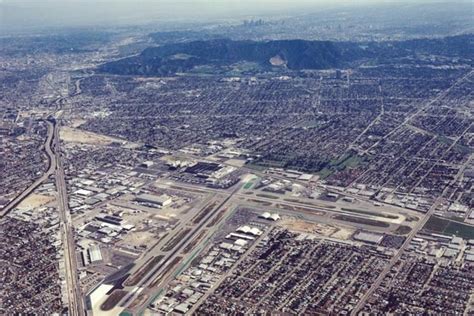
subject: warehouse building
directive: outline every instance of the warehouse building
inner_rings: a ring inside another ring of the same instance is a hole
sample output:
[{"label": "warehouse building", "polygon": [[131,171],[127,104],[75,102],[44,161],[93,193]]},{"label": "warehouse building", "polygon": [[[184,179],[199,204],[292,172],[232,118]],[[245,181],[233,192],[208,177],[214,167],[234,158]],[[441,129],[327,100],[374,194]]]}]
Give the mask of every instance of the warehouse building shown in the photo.
[{"label": "warehouse building", "polygon": [[381,234],[359,231],[352,237],[356,240],[361,241],[372,244],[379,244],[381,241],[383,237],[383,235]]},{"label": "warehouse building", "polygon": [[140,194],[134,199],[138,202],[146,203],[155,204],[162,207],[170,205],[172,203],[172,199],[169,195],[163,194],[158,196],[149,194]]}]

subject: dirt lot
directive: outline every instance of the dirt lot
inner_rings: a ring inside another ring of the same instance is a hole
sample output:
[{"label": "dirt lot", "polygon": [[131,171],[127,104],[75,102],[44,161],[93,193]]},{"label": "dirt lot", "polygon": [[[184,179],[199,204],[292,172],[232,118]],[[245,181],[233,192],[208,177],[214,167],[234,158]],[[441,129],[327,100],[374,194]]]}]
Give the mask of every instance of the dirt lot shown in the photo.
[{"label": "dirt lot", "polygon": [[339,228],[335,233],[330,236],[333,238],[344,240],[347,240],[352,236],[355,231],[354,229],[343,228]]},{"label": "dirt lot", "polygon": [[70,127],[62,127],[60,131],[60,136],[63,141],[73,143],[79,143],[95,145],[108,145],[115,141],[123,142],[122,141],[114,138],[85,131],[76,128]]},{"label": "dirt lot", "polygon": [[154,234],[144,231],[141,231],[137,232],[131,232],[125,235],[124,239],[119,243],[122,244],[127,244],[135,246],[145,245],[149,245],[154,243],[157,240]]},{"label": "dirt lot", "polygon": [[348,240],[352,235],[356,231],[353,229],[320,223],[314,223],[297,219],[290,218],[282,220],[277,224],[293,231],[314,234],[326,237],[336,238],[342,240]]},{"label": "dirt lot", "polygon": [[277,224],[293,231],[316,234],[324,236],[329,236],[337,231],[337,228],[329,225],[318,223],[313,223],[297,219],[284,219]]},{"label": "dirt lot", "polygon": [[51,202],[55,199],[53,196],[42,195],[38,194],[32,194],[29,196],[19,204],[18,208],[21,209],[31,209],[40,207],[45,205]]},{"label": "dirt lot", "polygon": [[237,167],[243,167],[245,164],[245,160],[239,159],[231,159],[226,161],[226,164]]}]

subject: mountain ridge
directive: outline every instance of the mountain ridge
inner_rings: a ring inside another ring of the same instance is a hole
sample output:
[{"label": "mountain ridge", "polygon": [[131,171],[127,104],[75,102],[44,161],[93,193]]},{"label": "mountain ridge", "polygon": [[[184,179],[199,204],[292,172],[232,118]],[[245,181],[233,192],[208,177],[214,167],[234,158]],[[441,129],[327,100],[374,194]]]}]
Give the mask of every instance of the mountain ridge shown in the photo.
[{"label": "mountain ridge", "polygon": [[306,69],[315,70],[337,68],[341,68],[364,59],[383,59],[398,58],[421,54],[440,54],[452,57],[471,59],[472,55],[472,44],[474,35],[460,35],[460,36],[437,39],[424,39],[395,42],[373,42],[364,44],[348,42],[310,41],[297,39],[291,40],[279,40],[259,42],[247,40],[243,41],[236,41],[228,39],[216,39],[192,41],[147,48],[139,55],[104,64],[99,67],[98,71],[120,75],[154,75],[165,76],[177,73],[190,71],[195,67],[204,65],[227,66],[244,61],[257,63],[265,69],[272,69],[272,58],[282,59],[283,63],[279,62],[277,67],[285,67],[291,70],[302,70]]}]

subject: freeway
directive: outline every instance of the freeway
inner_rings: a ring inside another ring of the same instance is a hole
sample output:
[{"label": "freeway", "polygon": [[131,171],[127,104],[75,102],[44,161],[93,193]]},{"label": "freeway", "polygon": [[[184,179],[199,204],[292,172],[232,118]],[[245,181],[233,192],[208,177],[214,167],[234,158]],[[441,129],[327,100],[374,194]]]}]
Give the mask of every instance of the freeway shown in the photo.
[{"label": "freeway", "polygon": [[54,166],[55,181],[57,193],[57,205],[60,218],[60,230],[62,237],[62,244],[64,248],[65,277],[66,283],[66,293],[68,300],[68,315],[77,316],[81,316],[86,315],[84,305],[83,295],[78,282],[77,265],[77,258],[75,248],[74,229],[71,218],[68,201],[67,190],[63,165],[61,158],[60,137],[59,131],[60,127],[60,118],[63,112],[63,104],[68,98],[50,82],[46,81],[60,96],[51,103],[55,104],[56,112],[53,117],[50,117],[53,127],[53,135],[51,145],[53,155],[51,156]]},{"label": "freeway", "polygon": [[48,81],[47,83],[60,95],[50,103],[56,105],[57,114],[44,119],[48,126],[47,138],[44,145],[44,149],[48,158],[48,170],[30,186],[8,204],[1,210],[0,217],[5,216],[38,188],[43,183],[51,176],[55,176],[56,189],[58,194],[57,199],[57,205],[60,216],[60,232],[62,236],[62,243],[64,248],[65,276],[67,289],[66,293],[68,301],[68,315],[79,316],[86,315],[84,308],[84,302],[80,287],[78,283],[77,268],[77,260],[75,248],[74,231],[69,211],[64,169],[61,159],[59,128],[59,117],[61,112],[62,104],[67,98]]},{"label": "freeway", "polygon": [[57,122],[53,119],[46,120],[48,127],[47,138],[44,145],[44,149],[48,158],[48,170],[30,186],[2,209],[0,217],[5,216],[18,205],[51,176],[55,175],[56,184],[58,195],[58,211],[60,212],[61,226],[61,232],[63,241],[65,260],[66,276],[67,294],[69,306],[69,314],[80,316],[85,315],[82,296],[77,280],[77,262],[75,250],[75,244],[73,232],[73,228],[68,207],[68,202],[64,171],[60,155],[60,150],[59,127]]},{"label": "freeway", "polygon": [[69,306],[69,315],[78,316],[86,315],[85,314],[83,298],[80,287],[78,283],[77,268],[77,258],[75,248],[74,231],[68,206],[68,201],[67,192],[64,169],[61,158],[59,130],[59,123],[55,122],[54,127],[53,147],[54,151],[54,158],[56,169],[55,175],[57,194],[58,192],[58,210],[60,215],[61,225],[61,231],[64,250],[64,258],[66,274],[66,280],[67,294]]},{"label": "freeway", "polygon": [[48,159],[48,170],[39,178],[19,195],[11,201],[1,210],[0,217],[4,217],[6,215],[17,206],[54,173],[56,168],[56,160],[54,159],[54,155],[51,148],[52,146],[55,126],[51,121],[46,121],[48,126],[47,138],[44,144],[44,148]]}]

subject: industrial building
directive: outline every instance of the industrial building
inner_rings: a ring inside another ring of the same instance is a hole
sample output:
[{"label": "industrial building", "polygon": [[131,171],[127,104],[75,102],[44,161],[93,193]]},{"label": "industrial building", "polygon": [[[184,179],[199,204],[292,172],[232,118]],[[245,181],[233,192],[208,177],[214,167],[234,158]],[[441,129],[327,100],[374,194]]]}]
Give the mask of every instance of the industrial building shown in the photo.
[{"label": "industrial building", "polygon": [[172,199],[169,195],[163,194],[158,196],[149,194],[139,194],[135,199],[135,201],[144,203],[148,203],[155,204],[162,207],[170,205],[172,203]]},{"label": "industrial building", "polygon": [[383,237],[383,234],[372,233],[368,232],[360,231],[355,234],[354,234],[353,238],[356,240],[366,242],[372,244],[378,244],[382,241]]},{"label": "industrial building", "polygon": [[280,214],[275,213],[265,212],[260,215],[259,214],[259,218],[261,218],[272,221],[277,221],[281,219],[279,215]]},{"label": "industrial building", "polygon": [[240,233],[241,233],[254,236],[260,236],[263,232],[259,229],[255,227],[252,227],[246,225],[239,227],[236,231]]},{"label": "industrial building", "polygon": [[94,263],[102,261],[102,256],[101,251],[99,246],[94,244],[95,245],[91,245],[88,249],[81,252],[82,257],[84,266],[86,266],[92,263]]}]

